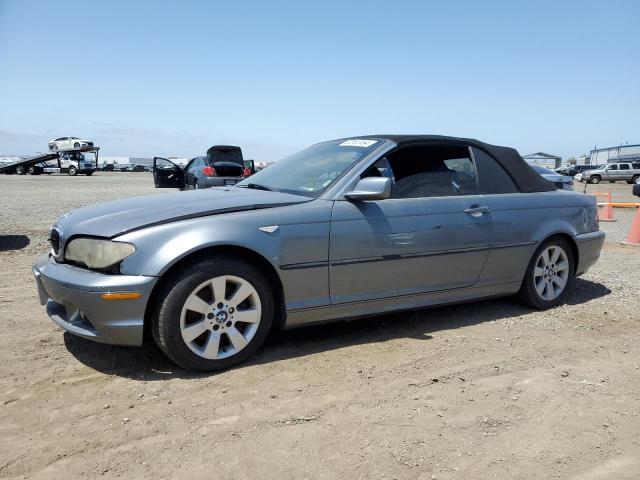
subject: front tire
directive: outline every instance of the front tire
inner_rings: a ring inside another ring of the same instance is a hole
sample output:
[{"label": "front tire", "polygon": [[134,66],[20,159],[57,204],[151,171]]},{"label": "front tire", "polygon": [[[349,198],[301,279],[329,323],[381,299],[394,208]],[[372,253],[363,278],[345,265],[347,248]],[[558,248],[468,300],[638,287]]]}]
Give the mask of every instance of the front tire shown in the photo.
[{"label": "front tire", "polygon": [[80,148],[81,144],[80,146],[80,143],[76,142],[75,144],[74,142],[74,148]]},{"label": "front tire", "polygon": [[156,343],[171,361],[189,370],[212,371],[226,369],[244,361],[254,354],[265,340],[273,322],[274,309],[273,295],[268,282],[258,268],[235,257],[219,256],[208,260],[192,264],[177,272],[166,281],[158,295],[157,314],[153,320],[152,330]]},{"label": "front tire", "polygon": [[78,172],[76,167],[72,166],[70,168],[69,166],[68,174],[71,176],[76,176]]},{"label": "front tire", "polygon": [[526,271],[518,296],[523,302],[532,307],[541,310],[551,308],[564,303],[569,288],[574,278],[575,270],[573,252],[567,241],[561,238],[552,238],[541,245],[534,254]]}]

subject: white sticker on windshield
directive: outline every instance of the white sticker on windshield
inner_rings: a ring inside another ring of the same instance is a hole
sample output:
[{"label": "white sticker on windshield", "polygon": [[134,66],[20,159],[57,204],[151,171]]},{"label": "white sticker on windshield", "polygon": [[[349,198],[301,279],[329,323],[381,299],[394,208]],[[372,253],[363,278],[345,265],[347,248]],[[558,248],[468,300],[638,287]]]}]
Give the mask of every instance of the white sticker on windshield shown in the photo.
[{"label": "white sticker on windshield", "polygon": [[369,147],[378,142],[375,140],[356,139],[353,139],[345,141],[342,143],[338,145],[341,146],[349,146],[362,147],[364,148]]}]

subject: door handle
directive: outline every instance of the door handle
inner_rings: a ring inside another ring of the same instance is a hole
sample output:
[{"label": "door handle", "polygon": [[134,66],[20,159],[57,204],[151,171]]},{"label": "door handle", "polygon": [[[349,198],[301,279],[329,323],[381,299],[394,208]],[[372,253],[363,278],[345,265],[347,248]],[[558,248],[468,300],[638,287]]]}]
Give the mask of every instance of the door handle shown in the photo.
[{"label": "door handle", "polygon": [[485,206],[474,205],[464,210],[465,213],[469,214],[474,217],[480,217],[485,213],[490,213],[490,208],[486,206]]}]

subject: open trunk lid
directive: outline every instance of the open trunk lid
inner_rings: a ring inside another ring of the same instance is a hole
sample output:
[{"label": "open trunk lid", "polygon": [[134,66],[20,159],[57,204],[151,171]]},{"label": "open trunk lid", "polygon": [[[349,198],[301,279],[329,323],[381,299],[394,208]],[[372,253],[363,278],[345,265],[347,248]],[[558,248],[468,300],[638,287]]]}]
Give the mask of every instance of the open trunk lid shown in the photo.
[{"label": "open trunk lid", "polygon": [[218,146],[213,146],[207,150],[207,161],[216,171],[218,176],[242,177],[244,172],[244,162],[241,148],[236,146],[232,146],[216,145]]}]

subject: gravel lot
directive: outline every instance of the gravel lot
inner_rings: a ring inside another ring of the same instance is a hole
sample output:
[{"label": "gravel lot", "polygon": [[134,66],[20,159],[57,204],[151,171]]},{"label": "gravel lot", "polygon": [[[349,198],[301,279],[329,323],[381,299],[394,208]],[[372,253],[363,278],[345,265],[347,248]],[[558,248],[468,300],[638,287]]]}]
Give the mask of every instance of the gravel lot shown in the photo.
[{"label": "gravel lot", "polygon": [[[47,251],[46,234],[55,217],[73,208],[114,198],[155,193],[150,174],[97,174],[92,177],[43,176],[37,177],[0,176],[0,478],[107,478],[334,479],[338,478],[459,479],[511,478],[640,479],[640,296],[640,248],[621,246],[635,211],[616,209],[617,222],[601,224],[609,236],[601,260],[590,272],[576,281],[567,305],[545,312],[533,312],[508,298],[273,334],[254,361],[220,374],[194,375],[173,366],[151,345],[136,350],[95,344],[62,333],[47,317],[37,301],[30,268],[37,254]],[[628,184],[588,186],[589,191],[612,191],[616,200],[633,201]]]}]

